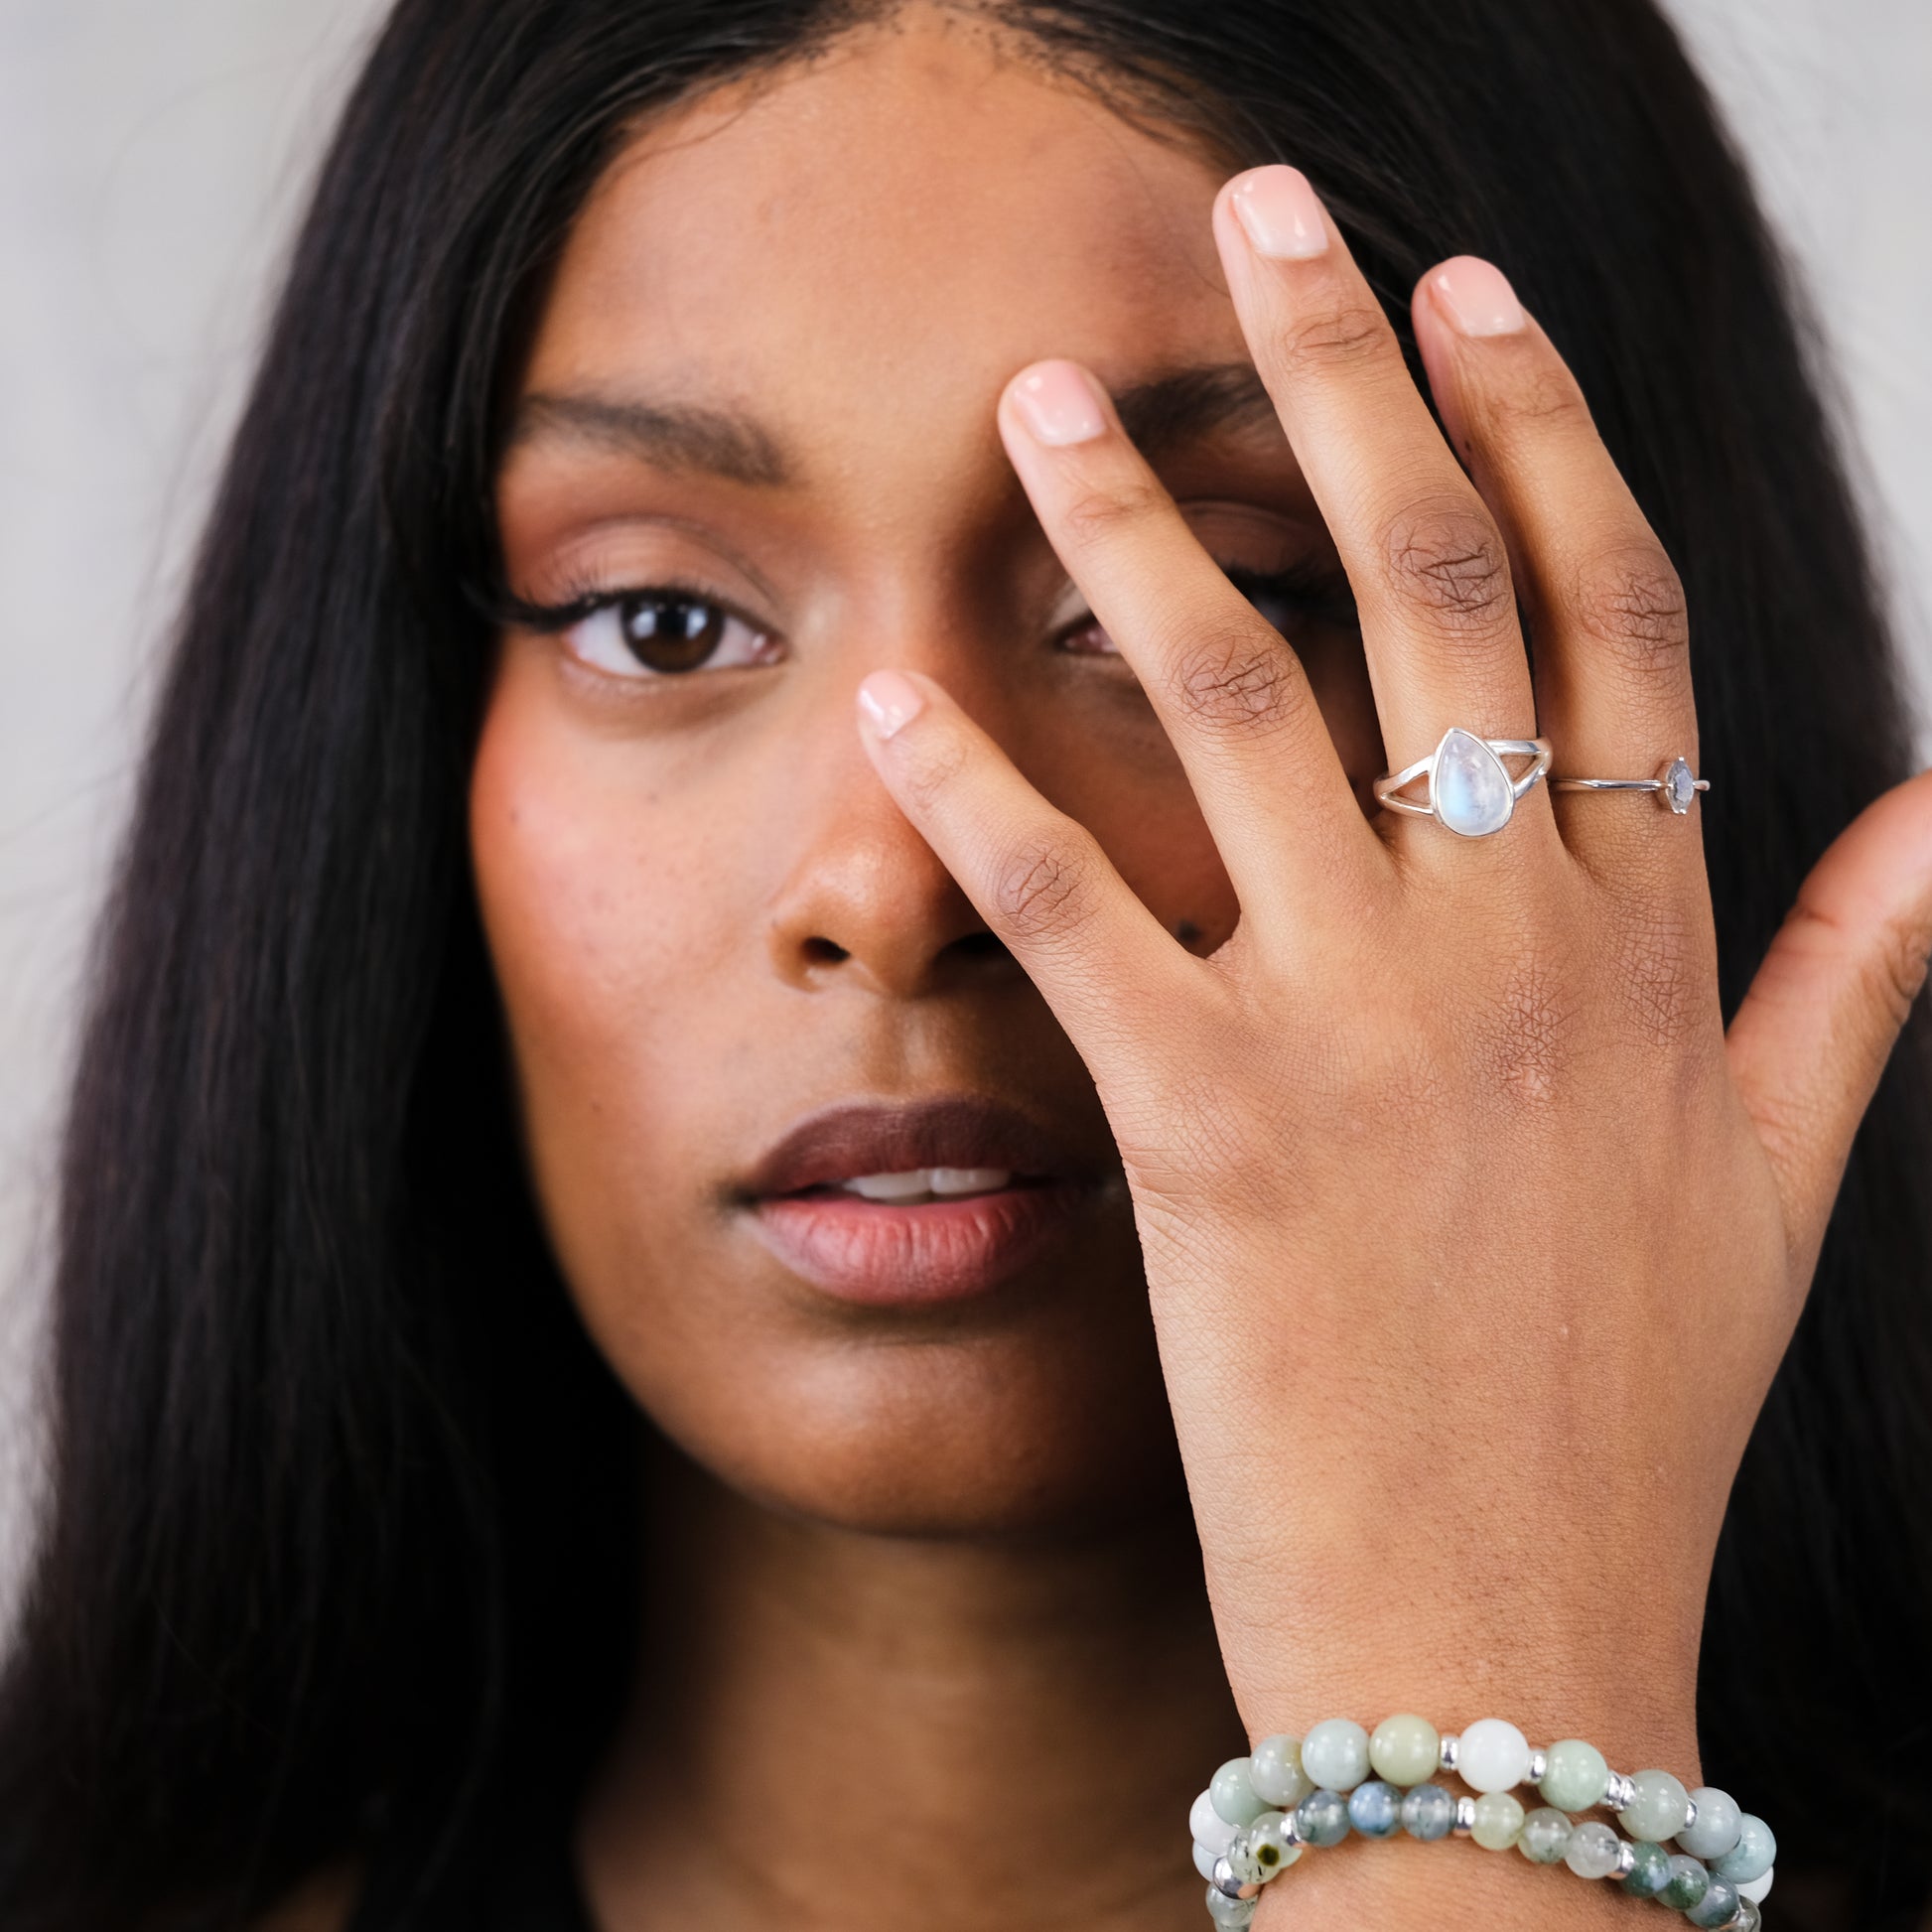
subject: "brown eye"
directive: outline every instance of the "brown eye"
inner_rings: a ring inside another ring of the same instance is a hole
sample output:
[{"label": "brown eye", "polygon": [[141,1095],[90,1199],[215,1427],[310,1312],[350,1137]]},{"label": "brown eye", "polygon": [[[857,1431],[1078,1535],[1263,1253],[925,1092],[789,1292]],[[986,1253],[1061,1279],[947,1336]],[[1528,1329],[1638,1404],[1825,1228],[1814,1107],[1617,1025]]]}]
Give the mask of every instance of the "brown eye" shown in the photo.
[{"label": "brown eye", "polygon": [[663,672],[681,672],[699,668],[713,655],[723,637],[727,621],[724,613],[714,605],[674,595],[654,593],[626,598],[617,607],[621,634],[632,655],[647,669]]},{"label": "brown eye", "polygon": [[626,593],[598,608],[563,632],[566,644],[581,661],[612,676],[633,679],[767,662],[777,654],[774,639],[715,602],[669,588]]}]

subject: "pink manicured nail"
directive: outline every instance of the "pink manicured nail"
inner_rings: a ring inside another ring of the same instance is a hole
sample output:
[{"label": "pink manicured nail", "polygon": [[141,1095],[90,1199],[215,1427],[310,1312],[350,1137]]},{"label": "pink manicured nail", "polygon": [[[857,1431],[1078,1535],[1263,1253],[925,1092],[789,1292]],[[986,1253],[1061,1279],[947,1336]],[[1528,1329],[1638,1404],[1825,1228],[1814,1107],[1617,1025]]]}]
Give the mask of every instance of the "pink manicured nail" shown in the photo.
[{"label": "pink manicured nail", "polygon": [[858,687],[858,703],[875,735],[881,739],[890,739],[925,706],[925,695],[916,684],[899,672],[888,669],[869,674]]},{"label": "pink manicured nail", "polygon": [[1431,278],[1432,289],[1449,322],[1463,335],[1477,338],[1516,333],[1524,327],[1525,314],[1507,279],[1491,262],[1473,256],[1458,256],[1441,266]]},{"label": "pink manicured nail", "polygon": [[1077,365],[1063,360],[1039,363],[1022,374],[1013,385],[1015,404],[1035,439],[1049,447],[1063,447],[1097,439],[1107,426],[1104,404],[1091,378]]},{"label": "pink manicured nail", "polygon": [[1330,243],[1319,201],[1302,172],[1286,165],[1272,165],[1251,171],[1231,190],[1230,203],[1256,253],[1274,259],[1308,259],[1323,253]]}]

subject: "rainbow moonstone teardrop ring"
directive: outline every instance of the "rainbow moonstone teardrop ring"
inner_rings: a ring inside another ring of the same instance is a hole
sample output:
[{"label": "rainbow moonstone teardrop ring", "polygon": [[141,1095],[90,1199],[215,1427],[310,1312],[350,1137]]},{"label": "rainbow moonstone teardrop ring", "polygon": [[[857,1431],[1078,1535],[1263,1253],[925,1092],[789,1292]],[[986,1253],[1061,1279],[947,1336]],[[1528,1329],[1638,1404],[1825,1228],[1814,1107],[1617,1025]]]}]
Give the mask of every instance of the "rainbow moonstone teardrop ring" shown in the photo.
[{"label": "rainbow moonstone teardrop ring", "polygon": [[[1429,757],[1374,781],[1376,800],[1390,810],[1434,819],[1461,837],[1483,837],[1501,830],[1511,819],[1515,805],[1548,771],[1553,754],[1548,740],[1485,740],[1459,728],[1449,729]],[[1520,776],[1512,777],[1501,760],[1518,757],[1530,759],[1531,764]],[[1425,776],[1428,782],[1421,799],[1399,796],[1404,787]]]}]

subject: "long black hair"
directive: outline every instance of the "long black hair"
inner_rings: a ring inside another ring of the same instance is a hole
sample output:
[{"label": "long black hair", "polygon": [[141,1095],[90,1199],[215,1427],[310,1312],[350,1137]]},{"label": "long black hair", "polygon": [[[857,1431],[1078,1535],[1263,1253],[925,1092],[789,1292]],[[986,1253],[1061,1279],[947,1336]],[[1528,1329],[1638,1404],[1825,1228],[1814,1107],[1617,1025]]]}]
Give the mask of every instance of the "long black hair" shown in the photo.
[{"label": "long black hair", "polygon": [[[488,578],[498,407],[563,234],[637,116],[805,48],[855,18],[824,0],[401,0],[372,51],[319,180],[188,594],[104,934],[65,1146],[52,1363],[50,1504],[0,1696],[0,1922],[11,1932],[235,1927],[324,1863],[354,1861],[369,1930],[464,1924],[498,1821],[566,1817],[620,1706],[639,1623],[633,1412],[578,1326],[538,1231],[517,1150],[498,1020],[469,879],[463,802],[490,638],[464,589]],[[1464,249],[1499,259],[1576,369],[1610,447],[1689,585],[1705,762],[1725,780],[1705,820],[1726,1002],[1734,1004],[1809,866],[1854,812],[1910,768],[1904,717],[1861,540],[1773,247],[1703,90],[1650,0],[987,0],[1063,69],[1234,163],[1293,158],[1327,196],[1400,329],[1422,269]],[[1862,1130],[1808,1311],[1750,1445],[1718,1557],[1700,1694],[1711,1775],[1743,1793],[1789,1791],[1795,1766],[1832,1789],[1781,1861],[1779,1902],[1793,1927],[1907,1924],[1925,1900],[1932,1731],[1932,1126],[1918,1026]]]}]

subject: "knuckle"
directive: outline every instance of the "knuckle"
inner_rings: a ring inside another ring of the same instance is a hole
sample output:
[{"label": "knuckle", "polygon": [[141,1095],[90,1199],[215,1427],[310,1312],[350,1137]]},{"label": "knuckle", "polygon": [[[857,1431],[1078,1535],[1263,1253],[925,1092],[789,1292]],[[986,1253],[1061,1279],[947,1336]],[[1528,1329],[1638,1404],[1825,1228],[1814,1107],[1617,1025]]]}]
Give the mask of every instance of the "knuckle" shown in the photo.
[{"label": "knuckle", "polygon": [[1192,717],[1210,731],[1250,735],[1284,723],[1299,711],[1304,691],[1302,675],[1285,642],[1273,632],[1262,634],[1256,625],[1222,626],[1188,638],[1174,653],[1171,675],[1174,687]]},{"label": "knuckle", "polygon": [[1490,634],[1514,617],[1514,598],[1505,554],[1497,531],[1488,516],[1473,506],[1454,503],[1414,509],[1391,525],[1387,542],[1388,575],[1399,601],[1447,629]]},{"label": "knuckle", "polygon": [[1168,506],[1170,500],[1159,484],[1144,477],[1128,477],[1102,484],[1090,484],[1073,491],[1060,510],[1061,529],[1081,548],[1107,543],[1119,533],[1144,526],[1149,519]]},{"label": "knuckle", "polygon": [[1563,364],[1541,363],[1491,392],[1483,404],[1483,416],[1497,431],[1505,433],[1518,427],[1537,432],[1594,429],[1590,413],[1573,376]]},{"label": "knuckle", "polygon": [[1661,547],[1649,542],[1620,546],[1589,561],[1580,570],[1571,604],[1587,636],[1624,659],[1635,671],[1674,668],[1689,650],[1688,609],[1681,579]]},{"label": "knuckle", "polygon": [[1091,907],[1090,871],[1081,854],[1060,841],[1030,840],[1008,855],[999,871],[994,891],[994,907],[1002,920],[1017,936],[1034,943],[1062,939],[1083,923]]},{"label": "knuckle", "polygon": [[1368,303],[1356,303],[1312,315],[1296,317],[1285,323],[1276,338],[1276,351],[1281,365],[1290,375],[1313,375],[1353,367],[1376,358],[1388,351],[1394,340],[1386,317],[1380,308]]}]

